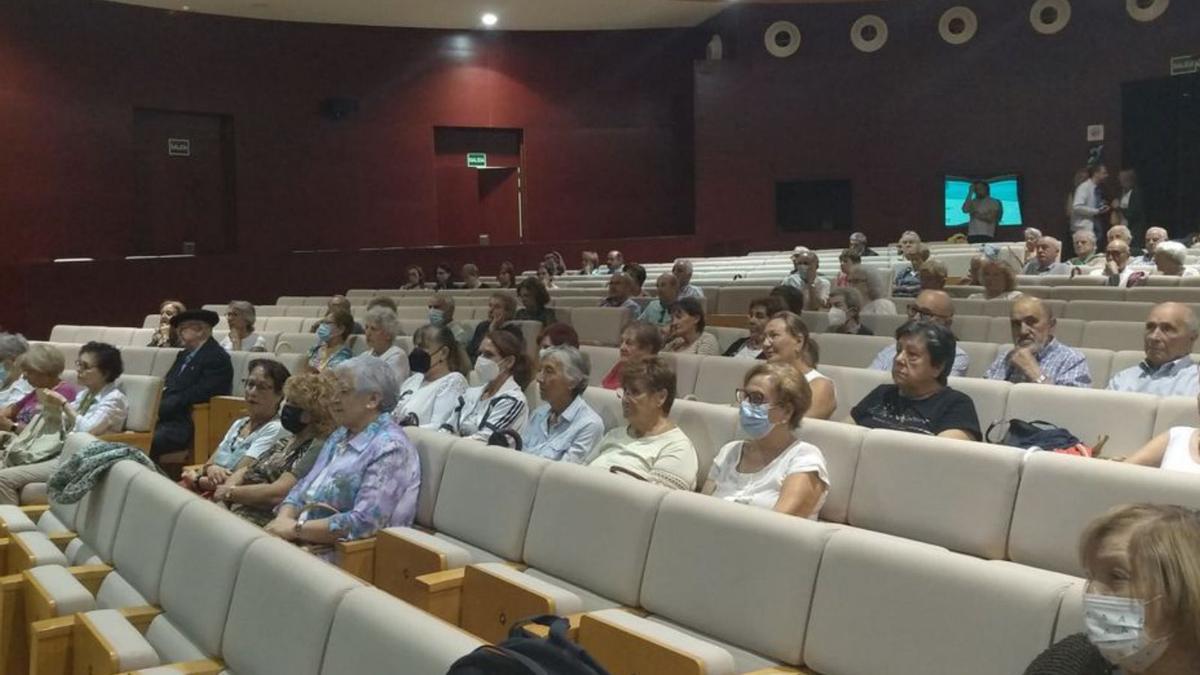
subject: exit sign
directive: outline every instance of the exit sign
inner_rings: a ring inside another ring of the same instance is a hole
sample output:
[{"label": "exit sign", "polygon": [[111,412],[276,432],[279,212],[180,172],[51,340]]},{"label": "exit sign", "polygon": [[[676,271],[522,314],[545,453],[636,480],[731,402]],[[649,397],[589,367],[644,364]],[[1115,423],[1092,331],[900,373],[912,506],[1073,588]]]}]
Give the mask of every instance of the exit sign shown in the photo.
[{"label": "exit sign", "polygon": [[485,168],[488,166],[486,153],[467,153],[467,166],[471,168]]},{"label": "exit sign", "polygon": [[190,139],[172,138],[168,138],[168,155],[173,156],[188,157],[191,155],[190,150]]},{"label": "exit sign", "polygon": [[1193,55],[1173,57],[1170,63],[1170,71],[1172,76],[1188,75],[1200,72],[1200,57]]}]

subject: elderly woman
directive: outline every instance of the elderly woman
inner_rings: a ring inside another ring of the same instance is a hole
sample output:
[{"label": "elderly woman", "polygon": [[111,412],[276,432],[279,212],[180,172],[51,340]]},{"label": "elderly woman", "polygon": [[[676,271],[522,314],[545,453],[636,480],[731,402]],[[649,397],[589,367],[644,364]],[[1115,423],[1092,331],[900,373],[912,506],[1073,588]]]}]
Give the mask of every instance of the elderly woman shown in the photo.
[{"label": "elderly woman", "polygon": [[875,335],[872,331],[861,323],[861,317],[864,304],[863,295],[855,288],[836,288],[831,291],[827,332],[846,335]]},{"label": "elderly woman", "polygon": [[522,306],[515,314],[515,320],[537,321],[544,326],[556,323],[556,315],[554,310],[548,307],[550,300],[550,296],[546,288],[538,279],[531,277],[525,277],[517,287],[517,295]]},{"label": "elderly woman", "polygon": [[918,272],[918,276],[920,280],[920,286],[921,290],[941,290],[945,288],[947,282],[948,270],[946,266],[943,262],[936,260],[928,260],[919,267]]},{"label": "elderly woman", "polygon": [[1188,277],[1200,275],[1195,269],[1185,267],[1187,260],[1187,249],[1183,244],[1173,241],[1164,241],[1156,246],[1153,256],[1156,267],[1155,276],[1167,276]]},{"label": "elderly woman", "polygon": [[[45,391],[42,400],[43,409],[48,412],[52,409],[61,416],[63,429],[97,435],[123,431],[128,409],[126,397],[116,383],[124,369],[120,351],[112,345],[91,341],[82,347],[75,365],[78,383],[82,387],[71,402],[56,391]],[[29,483],[45,483],[58,465],[58,456],[45,461],[7,467],[0,470],[0,504],[18,504],[20,492]]]},{"label": "elderly woman", "polygon": [[0,333],[0,411],[18,401],[34,390],[23,376],[18,364],[18,358],[29,349],[29,344],[23,336],[18,334]]},{"label": "elderly woman", "polygon": [[782,312],[771,317],[765,328],[764,355],[769,362],[788,365],[796,369],[806,380],[811,390],[811,403],[806,412],[808,417],[818,419],[829,419],[838,406],[835,383],[816,369],[819,356],[817,345],[811,338],[807,327],[799,315],[788,312]]},{"label": "elderly woman", "polygon": [[61,375],[65,369],[65,360],[60,350],[45,344],[35,344],[19,357],[17,363],[31,388],[30,392],[0,411],[0,431],[9,431],[19,433],[42,409],[42,401],[50,391],[56,393],[66,400],[74,400],[79,391],[75,386],[61,379]]},{"label": "elderly woman", "polygon": [[699,299],[690,297],[677,300],[672,307],[672,320],[668,330],[667,341],[663,348],[666,352],[696,354],[708,356],[717,356],[721,354],[720,346],[715,336],[705,331],[705,310]]},{"label": "elderly woman", "polygon": [[561,346],[569,346],[579,350],[580,344],[578,335],[574,328],[564,323],[557,323],[544,327],[539,333],[536,341],[542,357],[549,348]]},{"label": "elderly woman", "polygon": [[299,480],[307,475],[334,427],[331,406],[334,393],[334,378],[315,374],[299,374],[288,379],[283,390],[285,399],[278,418],[284,431],[268,451],[250,463],[245,463],[215,490],[214,500],[224,505],[234,513],[260,526],[266,526],[274,517],[274,511]]},{"label": "elderly woman", "polygon": [[1082,675],[1120,673],[1143,673],[1155,675],[1191,675],[1200,671],[1200,567],[1196,552],[1200,550],[1200,515],[1195,510],[1173,505],[1136,504],[1119,506],[1091,522],[1081,536],[1078,553],[1088,576],[1082,606],[1086,632],[1065,637],[1042,654],[1025,670],[1025,675]]},{"label": "elderly woman", "polygon": [[836,288],[849,286],[848,275],[851,268],[861,264],[861,255],[853,249],[845,249],[839,256],[839,272],[835,279],[833,286]]},{"label": "elderly woman", "polygon": [[351,314],[343,310],[334,310],[325,316],[316,329],[317,344],[309,351],[307,365],[309,372],[321,372],[353,357],[353,353],[348,343],[354,327],[354,320]]},{"label": "elderly woman", "polygon": [[425,288],[424,270],[419,266],[413,265],[406,268],[406,282],[401,287],[402,290],[417,290]]},{"label": "elderly woman", "polygon": [[583,251],[581,254],[581,263],[579,273],[581,275],[590,276],[598,273],[599,261],[598,253],[594,251]]},{"label": "elderly woman", "polygon": [[449,290],[458,287],[454,280],[454,272],[452,267],[447,263],[439,263],[435,268],[435,281],[434,290]]},{"label": "elderly woman", "polygon": [[930,259],[930,250],[925,244],[917,244],[904,255],[909,264],[897,270],[893,284],[893,296],[902,297],[914,297],[921,289],[919,270]]},{"label": "elderly woman", "polygon": [[1021,292],[1016,290],[1016,274],[1014,270],[1002,261],[994,260],[989,260],[982,265],[981,276],[984,292],[971,294],[968,299],[1013,300],[1022,296]]},{"label": "elderly woman", "polygon": [[786,310],[785,305],[776,297],[769,296],[752,300],[748,308],[748,322],[749,336],[740,338],[730,345],[723,355],[729,357],[747,359],[764,359],[763,352],[766,325],[772,316]]},{"label": "elderly woman", "polygon": [[497,292],[490,296],[488,302],[488,319],[478,325],[466,348],[467,354],[473,363],[477,356],[484,337],[490,332],[497,330],[507,330],[517,335],[523,335],[518,327],[510,324],[515,320],[517,309],[517,303],[515,297],[510,293]]},{"label": "elderly woman", "polygon": [[229,328],[229,334],[219,343],[225,350],[230,352],[237,351],[264,352],[268,351],[265,338],[255,332],[255,326],[256,314],[254,305],[246,301],[231,301],[227,307],[226,317]]},{"label": "elderly woman", "polygon": [[[372,537],[381,527],[410,525],[415,515],[421,472],[418,455],[401,428],[390,414],[397,402],[397,385],[393,370],[378,358],[364,354],[334,367],[335,389],[331,410],[338,428],[327,440],[311,470],[291,491],[280,506],[277,517],[266,526],[267,532],[292,542],[327,546],[339,541]],[[323,549],[323,557],[332,558],[332,549]]]},{"label": "elderly woman", "polygon": [[848,273],[847,279],[849,286],[858,290],[863,296],[866,301],[862,310],[862,315],[897,315],[896,304],[885,296],[886,292],[883,276],[877,271],[860,265],[852,268]]},{"label": "elderly woman", "polygon": [[698,457],[692,442],[668,417],[674,402],[676,389],[676,373],[666,361],[656,356],[632,363],[622,371],[621,388],[618,392],[627,426],[620,426],[607,433],[598,443],[587,465],[616,473],[631,474],[640,479],[672,489],[695,490],[697,479]]},{"label": "elderly woman", "polygon": [[513,289],[517,286],[515,280],[516,274],[515,267],[512,262],[505,261],[500,264],[497,274],[497,287],[503,289]]},{"label": "elderly woman", "polygon": [[729,442],[718,453],[711,466],[703,492],[721,499],[815,520],[829,491],[830,481],[824,457],[816,446],[796,439],[794,434],[811,402],[811,391],[804,377],[792,367],[778,364],[760,364],[748,372],[738,393],[740,428],[749,440]]},{"label": "elderly woman", "polygon": [[166,300],[160,304],[160,318],[158,328],[152,337],[148,345],[150,347],[180,347],[181,343],[176,332],[171,327],[171,319],[187,309],[182,302],[175,300]]},{"label": "elderly woman", "polygon": [[619,359],[602,381],[602,385],[604,389],[614,390],[620,388],[622,369],[630,362],[657,355],[661,351],[663,344],[662,334],[657,326],[643,322],[638,321],[630,323],[622,332],[619,350]]},{"label": "elderly woman", "polygon": [[407,353],[393,342],[400,332],[400,323],[395,311],[384,307],[377,307],[368,311],[364,318],[366,344],[370,353],[388,363],[396,373],[398,381],[402,381],[408,377],[410,373]]},{"label": "elderly woman", "polygon": [[245,381],[245,400],[248,414],[233,423],[214,453],[199,470],[188,469],[183,472],[183,485],[202,493],[210,493],[229,479],[232,474],[252,463],[270,451],[279,439],[290,435],[282,426],[279,414],[284,395],[283,390],[290,374],[286,367],[277,361],[266,359],[256,359],[250,362],[249,373]]},{"label": "elderly woman", "polygon": [[483,341],[473,370],[481,385],[467,390],[460,400],[458,408],[447,427],[456,434],[486,442],[495,434],[510,431],[520,434],[525,425],[530,411],[524,393],[532,377],[531,367],[521,339],[506,331],[492,331]]},{"label": "elderly woman", "polygon": [[464,395],[468,387],[466,375],[470,370],[470,361],[447,327],[424,326],[414,336],[414,348],[409,358],[412,375],[400,385],[397,405],[393,407],[396,421],[406,426],[418,426],[429,429],[440,429],[450,421],[458,407],[460,397]]},{"label": "elderly woman", "polygon": [[955,337],[948,327],[933,322],[909,321],[896,330],[896,355],[891,366],[894,384],[879,385],[851,410],[852,422],[864,427],[889,429],[966,440],[981,440],[981,433],[977,413],[970,397],[947,386],[948,378],[954,363],[956,352]]},{"label": "elderly woman", "polygon": [[542,403],[532,414],[522,433],[523,451],[543,458],[579,464],[585,463],[605,431],[602,419],[584,400],[583,395],[588,386],[590,367],[586,356],[572,346],[555,346],[543,351],[537,380]]},{"label": "elderly woman", "polygon": [[1038,241],[1044,236],[1038,228],[1028,227],[1024,231],[1023,236],[1025,244],[1022,260],[1022,267],[1036,258],[1037,248]]},{"label": "elderly woman", "polygon": [[616,273],[611,276],[608,284],[606,298],[598,305],[602,307],[629,309],[633,317],[641,316],[642,310],[641,305],[633,299],[637,294],[638,288],[636,281],[626,273]]}]

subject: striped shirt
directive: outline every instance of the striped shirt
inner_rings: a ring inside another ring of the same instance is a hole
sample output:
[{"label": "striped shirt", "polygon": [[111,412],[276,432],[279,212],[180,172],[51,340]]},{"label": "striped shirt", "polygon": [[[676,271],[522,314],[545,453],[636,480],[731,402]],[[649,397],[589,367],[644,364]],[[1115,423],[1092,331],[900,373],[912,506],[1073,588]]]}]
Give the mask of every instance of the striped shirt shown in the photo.
[{"label": "striped shirt", "polygon": [[[1036,359],[1047,383],[1062,386],[1089,388],[1092,383],[1089,366],[1086,357],[1080,352],[1063,344],[1056,339],[1052,338],[1036,355]],[[1009,359],[1014,347],[1009,347],[1002,350],[986,373],[988,379],[1017,383],[1030,382],[1023,371],[1012,366]]]},{"label": "striped shirt", "polygon": [[486,442],[493,433],[512,429],[519,434],[526,425],[529,413],[526,399],[518,383],[510,376],[493,396],[484,399],[485,385],[468,389],[459,400],[459,405],[455,415],[443,428],[464,437],[469,437]]}]

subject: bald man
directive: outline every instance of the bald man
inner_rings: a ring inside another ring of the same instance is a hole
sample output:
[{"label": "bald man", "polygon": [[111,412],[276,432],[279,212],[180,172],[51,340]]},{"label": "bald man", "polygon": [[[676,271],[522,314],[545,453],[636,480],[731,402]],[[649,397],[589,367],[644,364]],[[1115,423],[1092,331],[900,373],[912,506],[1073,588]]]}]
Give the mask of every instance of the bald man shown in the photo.
[{"label": "bald man", "polygon": [[805,307],[816,310],[826,307],[828,303],[831,286],[829,279],[818,276],[819,258],[815,253],[804,247],[797,247],[794,251],[792,257],[794,269],[780,284],[793,287],[801,291],[805,297]]},{"label": "bald man", "polygon": [[[908,306],[909,319],[938,323],[948,328],[952,325],[954,313],[953,301],[945,291],[937,290],[926,290],[918,294],[914,302]],[[891,372],[897,349],[894,343],[880,351],[870,365],[870,369]],[[956,353],[951,375],[965,378],[969,365],[969,355],[956,343]]]},{"label": "bald man", "polygon": [[1037,241],[1034,259],[1029,261],[1022,274],[1043,276],[1052,275],[1061,275],[1066,276],[1071,274],[1071,266],[1059,261],[1061,250],[1061,244],[1058,239],[1048,236],[1043,236]]},{"label": "bald man", "polygon": [[1154,306],[1146,320],[1144,342],[1145,360],[1139,364],[1114,374],[1107,386],[1108,390],[1144,393],[1163,396],[1197,396],[1200,392],[1200,371],[1192,360],[1191,354],[1200,331],[1200,324],[1195,313],[1189,306],[1180,303],[1168,302]]},{"label": "bald man", "polygon": [[1129,265],[1131,257],[1130,249],[1125,240],[1119,238],[1110,240],[1106,248],[1106,262],[1104,267],[1092,271],[1090,275],[1101,275],[1107,277],[1107,285],[1111,286],[1124,287],[1128,286],[1130,279],[1135,273],[1143,277],[1145,273],[1137,272]]},{"label": "bald man", "polygon": [[1014,346],[1001,352],[986,373],[986,378],[1017,383],[1033,383],[1086,388],[1091,386],[1092,380],[1087,360],[1082,353],[1059,342],[1054,335],[1056,321],[1050,309],[1038,297],[1022,296],[1013,303],[1010,313],[1011,328]]}]

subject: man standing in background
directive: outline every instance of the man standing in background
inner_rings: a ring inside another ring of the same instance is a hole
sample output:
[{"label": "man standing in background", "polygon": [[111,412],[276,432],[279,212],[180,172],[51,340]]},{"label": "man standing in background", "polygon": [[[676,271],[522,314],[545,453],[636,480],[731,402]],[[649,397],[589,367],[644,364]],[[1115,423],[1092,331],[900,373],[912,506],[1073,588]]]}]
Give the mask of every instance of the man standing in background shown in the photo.
[{"label": "man standing in background", "polygon": [[985,243],[993,241],[995,237],[996,228],[1003,216],[1003,207],[1001,203],[990,196],[990,187],[986,182],[977,181],[971,187],[962,207],[962,211],[970,216],[967,232],[967,239],[969,243]]},{"label": "man standing in background", "polygon": [[1146,231],[1146,217],[1143,199],[1144,195],[1137,182],[1136,172],[1132,169],[1124,169],[1119,174],[1119,181],[1121,189],[1121,196],[1112,202],[1112,209],[1118,212],[1122,224],[1129,228],[1135,241],[1141,238]]},{"label": "man standing in background", "polygon": [[1090,230],[1095,232],[1098,242],[1105,231],[1101,229],[1105,224],[1101,218],[1110,212],[1111,207],[1104,201],[1100,185],[1109,177],[1105,165],[1093,165],[1088,168],[1088,179],[1083,182],[1076,188],[1072,205],[1071,228],[1072,235],[1079,230]]}]

